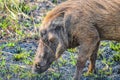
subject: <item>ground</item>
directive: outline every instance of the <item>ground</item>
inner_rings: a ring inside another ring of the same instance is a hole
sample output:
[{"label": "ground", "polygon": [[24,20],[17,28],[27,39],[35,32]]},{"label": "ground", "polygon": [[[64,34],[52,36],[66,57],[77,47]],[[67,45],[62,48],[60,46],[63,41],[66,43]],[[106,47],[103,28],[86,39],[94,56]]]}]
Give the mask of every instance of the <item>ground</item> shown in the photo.
[{"label": "ground", "polygon": [[[8,17],[10,16],[3,15],[0,18],[0,44],[0,80],[72,80],[73,76],[75,72],[75,68],[77,53],[77,48],[73,49],[69,49],[66,51],[64,53],[58,60],[53,63],[49,69],[45,73],[41,74],[32,74],[31,71],[32,64],[34,55],[35,55],[36,49],[38,45],[39,38],[39,33],[38,29],[41,25],[41,23],[43,19],[47,12],[56,6],[64,0],[40,0],[36,1],[32,0],[27,0],[29,1],[25,3],[29,4],[24,6],[26,7],[21,7],[23,8],[22,12],[26,13],[25,14],[19,13],[18,17],[17,18],[18,21],[16,23],[13,18],[14,18],[16,14],[14,10],[12,14],[11,12],[9,13],[13,15],[11,16],[13,17],[9,19],[3,17]],[[102,41],[99,48],[97,61],[96,62],[96,73],[90,74],[88,75],[86,72],[88,68],[89,62],[88,60],[83,71],[83,75],[81,79],[82,80],[120,80],[120,43],[116,42],[106,41]],[[10,8],[8,4],[8,6],[9,10],[7,8],[7,11],[12,10]],[[0,13],[3,14],[3,11],[1,10]],[[10,19],[10,26],[8,25]],[[17,27],[15,26],[21,26],[19,27],[15,28]],[[6,14],[8,13],[6,12],[5,12]],[[28,8],[31,7],[33,8]],[[14,23],[11,22],[13,21]]]}]

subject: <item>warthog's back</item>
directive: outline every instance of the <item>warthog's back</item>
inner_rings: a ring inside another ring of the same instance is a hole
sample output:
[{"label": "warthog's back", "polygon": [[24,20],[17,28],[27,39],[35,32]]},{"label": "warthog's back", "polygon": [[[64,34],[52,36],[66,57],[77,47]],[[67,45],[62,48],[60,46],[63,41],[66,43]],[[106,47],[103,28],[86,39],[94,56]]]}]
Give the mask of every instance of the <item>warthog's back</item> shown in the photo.
[{"label": "warthog's back", "polygon": [[[98,30],[99,34],[100,32],[100,36],[103,40],[105,39],[112,40],[116,40],[120,41],[120,0],[87,0],[93,2],[89,5],[93,6],[91,4],[93,3],[95,7],[93,7],[93,10],[91,7],[91,11],[93,14],[94,19],[96,23],[95,25]],[[88,11],[90,11],[89,9]]]},{"label": "warthog's back", "polygon": [[44,22],[49,22],[47,21],[57,16],[57,14],[59,15],[60,13],[69,11],[73,12],[76,17],[78,14],[82,16],[78,17],[78,18],[80,18],[75,20],[79,20],[82,22],[80,23],[85,23],[86,20],[91,23],[97,28],[99,33],[100,33],[100,36],[102,40],[108,39],[109,40],[120,40],[120,0],[71,0],[67,1],[58,6],[50,12],[46,18],[45,18]]}]

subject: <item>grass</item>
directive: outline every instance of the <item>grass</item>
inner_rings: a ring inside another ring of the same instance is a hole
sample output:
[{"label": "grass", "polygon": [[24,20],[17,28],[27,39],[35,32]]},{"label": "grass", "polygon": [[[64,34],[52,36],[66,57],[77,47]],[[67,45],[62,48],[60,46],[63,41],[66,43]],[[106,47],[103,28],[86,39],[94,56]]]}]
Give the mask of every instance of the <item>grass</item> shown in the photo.
[{"label": "grass", "polygon": [[116,52],[118,53],[113,55],[113,60],[116,62],[120,62],[120,52]]},{"label": "grass", "polygon": [[110,43],[110,48],[113,50],[120,52],[120,43],[114,42],[110,42],[109,45]]},{"label": "grass", "polygon": [[38,23],[34,23],[34,20],[36,19],[34,19],[31,11],[36,10],[37,6],[35,5],[33,5],[28,2],[26,2],[22,0],[21,1],[19,0],[0,0],[0,5],[1,3],[0,8],[1,9],[0,13],[1,17],[0,15],[0,29],[3,29],[1,30],[0,30],[0,34],[3,34],[1,35],[0,36],[4,38],[5,37],[15,37],[13,36],[17,37],[18,40],[19,38],[28,36],[32,35],[37,34],[35,30],[33,31],[29,31],[30,35],[26,34],[28,31],[24,29],[28,29],[29,30],[29,28],[36,28],[41,25],[40,23],[36,24]]},{"label": "grass", "polygon": [[[63,72],[60,71],[65,69],[61,69],[64,67],[68,67],[69,66],[67,65],[74,66],[76,65],[76,59],[75,54],[72,53],[74,53],[78,50],[74,49],[68,49],[69,53],[68,54],[70,55],[66,57],[68,58],[64,58],[64,56],[60,57],[60,58],[56,63],[55,61],[52,65],[52,69],[54,70],[49,70],[46,72],[40,75],[36,74],[32,74],[31,72],[31,68],[34,55],[31,55],[31,51],[27,51],[19,46],[17,50],[18,53],[14,54],[10,55],[12,54],[5,55],[8,53],[2,53],[1,51],[0,56],[1,56],[0,59],[0,65],[1,63],[0,68],[1,68],[0,70],[1,74],[0,76],[2,80],[4,79],[11,80],[15,79],[18,80],[18,79],[21,80],[23,79],[24,80],[38,79],[38,78],[42,80],[51,80],[55,79],[60,80],[64,79],[65,77],[63,79],[63,76],[66,75],[68,76],[65,76],[69,78],[66,79],[71,80],[72,80],[72,76],[70,73],[69,75]],[[98,70],[97,73],[97,74],[92,73],[88,75],[89,74],[84,73],[83,75],[86,77],[91,77],[95,79],[107,77],[106,76],[112,75],[112,65],[116,62],[118,62],[120,58],[119,55],[119,51],[116,51],[115,49],[116,54],[113,55],[113,58],[107,58],[109,59],[103,58],[102,60],[102,64],[104,64],[104,67],[103,68]],[[1,47],[3,48],[3,46],[6,47],[13,48],[18,44],[15,42],[16,43],[12,42],[8,42],[4,45],[0,46]],[[108,42],[104,47],[110,44]],[[7,59],[11,56],[9,55],[13,56],[9,59]],[[13,77],[14,76],[16,77]]]},{"label": "grass", "polygon": [[[5,48],[11,49],[16,47],[16,40],[19,41],[23,39],[23,38],[30,37],[32,34],[33,36],[38,34],[34,29],[41,25],[40,23],[34,23],[34,20],[33,15],[30,14],[33,9],[34,11],[37,7],[36,5],[32,5],[28,3],[23,1],[24,0],[0,0],[0,35],[1,33],[0,37],[5,40],[6,43],[0,45],[0,49],[1,51]],[[21,47],[17,46],[17,49],[16,54],[9,54],[7,51],[6,53],[0,52],[0,80],[15,80],[24,79],[28,80],[34,78],[35,75],[30,72],[32,71],[28,69],[23,67],[22,65],[26,65],[30,66],[32,65],[32,61],[34,56],[32,54],[32,57],[29,50],[29,52],[22,49]],[[30,28],[33,28],[33,31],[30,31]],[[29,32],[30,34],[25,34]],[[10,57],[11,56],[13,57]],[[36,76],[37,78],[37,75]]]}]

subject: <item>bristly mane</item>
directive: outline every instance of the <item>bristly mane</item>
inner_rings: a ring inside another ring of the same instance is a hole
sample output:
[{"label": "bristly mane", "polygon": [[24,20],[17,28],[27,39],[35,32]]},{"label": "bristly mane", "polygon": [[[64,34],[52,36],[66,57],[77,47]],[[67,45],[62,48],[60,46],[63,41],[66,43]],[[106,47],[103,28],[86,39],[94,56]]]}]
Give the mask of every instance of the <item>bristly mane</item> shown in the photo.
[{"label": "bristly mane", "polygon": [[60,8],[57,7],[52,10],[53,11],[48,12],[47,16],[44,18],[43,23],[44,24],[48,22],[61,15],[69,8],[67,7],[58,7]]},{"label": "bristly mane", "polygon": [[[50,21],[59,16],[63,14],[68,10],[72,9],[73,5],[72,6],[71,1],[67,1],[63,3],[55,7],[55,8],[46,14],[48,15],[44,18],[43,23],[44,24],[45,24]],[[71,5],[71,6],[70,7],[70,5]]]}]

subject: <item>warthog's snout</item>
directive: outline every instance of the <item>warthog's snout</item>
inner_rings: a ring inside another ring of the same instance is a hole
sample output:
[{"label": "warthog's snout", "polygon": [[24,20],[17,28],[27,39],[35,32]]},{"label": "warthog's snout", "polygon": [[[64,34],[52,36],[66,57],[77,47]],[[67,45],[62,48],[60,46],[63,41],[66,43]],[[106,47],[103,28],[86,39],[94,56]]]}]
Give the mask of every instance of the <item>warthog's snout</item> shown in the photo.
[{"label": "warthog's snout", "polygon": [[37,62],[39,63],[34,63],[33,67],[32,68],[32,73],[38,73],[39,74],[45,71],[49,68],[49,65],[45,64],[47,63],[41,62]]}]

